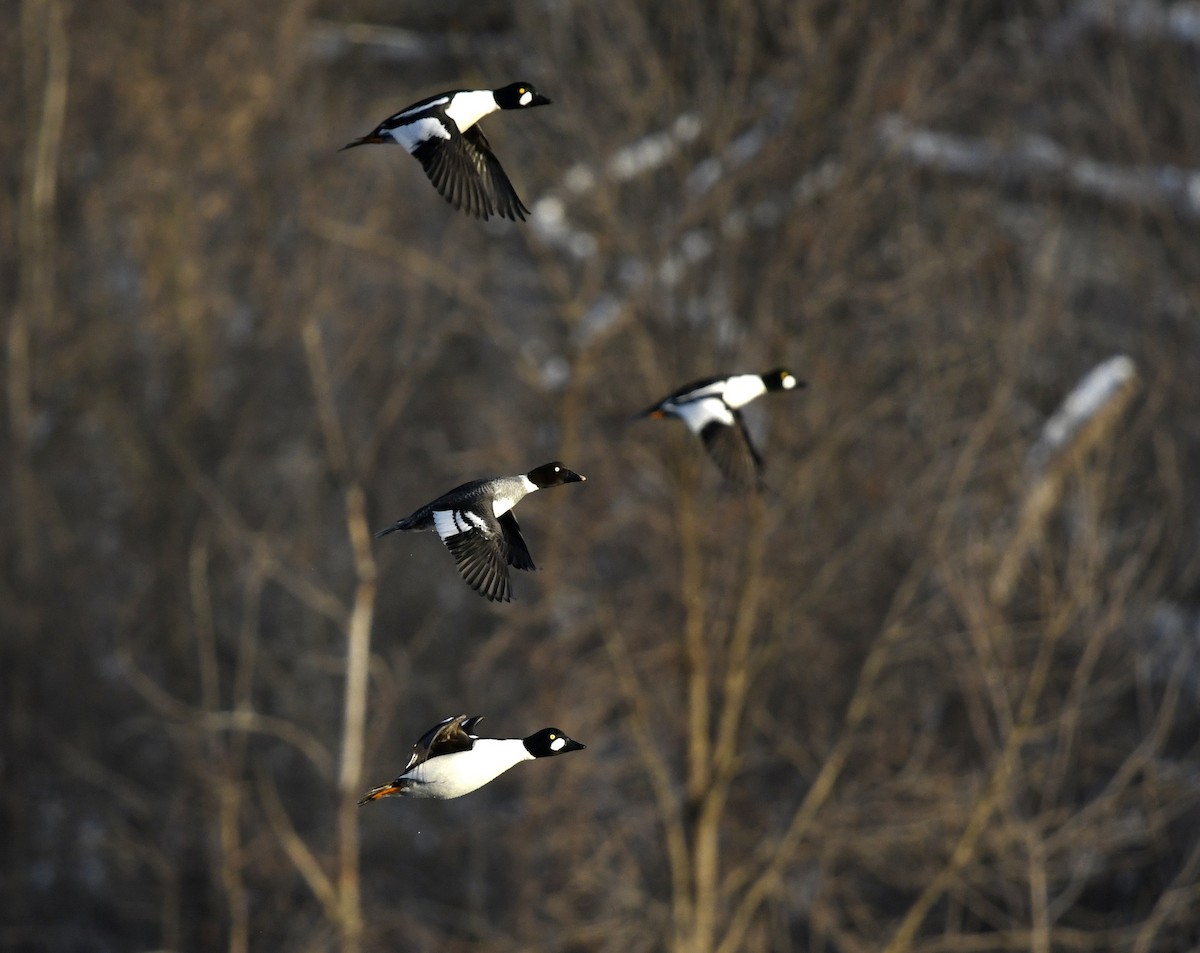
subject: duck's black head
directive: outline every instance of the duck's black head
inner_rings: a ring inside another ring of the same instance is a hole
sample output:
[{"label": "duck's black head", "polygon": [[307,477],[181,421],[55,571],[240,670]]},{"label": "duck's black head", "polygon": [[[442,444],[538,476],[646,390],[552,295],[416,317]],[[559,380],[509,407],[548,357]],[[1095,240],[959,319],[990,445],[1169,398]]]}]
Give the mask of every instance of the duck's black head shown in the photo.
[{"label": "duck's black head", "polygon": [[540,489],[546,488],[572,482],[583,482],[587,478],[567,468],[562,462],[554,461],[535,468],[527,474],[527,478]]},{"label": "duck's black head", "polygon": [[551,727],[542,730],[523,739],[524,746],[534,758],[555,756],[571,751],[585,749],[585,745],[572,739],[559,729]]},{"label": "duck's black head", "polygon": [[776,368],[762,375],[762,379],[768,391],[786,390],[806,386],[805,382],[796,378],[791,372],[783,368]]},{"label": "duck's black head", "polygon": [[508,85],[494,91],[493,95],[498,106],[502,109],[518,109],[550,104],[551,100],[544,96],[540,95],[532,84],[524,81],[520,81]]}]

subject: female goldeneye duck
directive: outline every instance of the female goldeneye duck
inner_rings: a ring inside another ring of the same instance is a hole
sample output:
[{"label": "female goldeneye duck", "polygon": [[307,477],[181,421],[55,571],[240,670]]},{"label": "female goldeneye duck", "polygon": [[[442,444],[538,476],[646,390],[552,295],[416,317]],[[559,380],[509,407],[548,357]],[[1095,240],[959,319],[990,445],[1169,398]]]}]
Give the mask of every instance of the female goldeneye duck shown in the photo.
[{"label": "female goldeneye duck", "polygon": [[710,456],[727,479],[738,486],[760,488],[762,484],[763,461],[750,439],[739,409],[765,393],[802,387],[806,384],[784,368],[777,368],[762,374],[741,374],[723,377],[712,377],[686,384],[637,416],[654,418],[673,417],[683,420],[692,432],[699,436]]},{"label": "female goldeneye duck", "polygon": [[483,717],[460,715],[445,719],[425,734],[417,743],[406,767],[393,781],[370,790],[359,800],[359,804],[389,796],[437,799],[456,798],[476,790],[522,761],[555,756],[586,747],[556,728],[548,727],[525,738],[509,739],[480,738],[473,730]]},{"label": "female goldeneye duck", "polygon": [[403,146],[419,161],[438,192],[451,204],[485,220],[492,214],[523,221],[528,210],[521,201],[477,123],[485,116],[497,110],[525,109],[551,103],[528,82],[516,82],[495,90],[457,90],[440,93],[413,104],[384,120],[370,133],[343,146],[342,150],[371,143],[394,143]]},{"label": "female goldeneye duck", "polygon": [[376,534],[376,538],[398,531],[436,531],[455,559],[459,572],[470,587],[492,601],[511,602],[511,589],[508,566],[523,570],[536,569],[512,511],[513,507],[527,495],[541,489],[573,482],[583,482],[587,479],[556,460],[521,475],[475,480],[453,489]]}]

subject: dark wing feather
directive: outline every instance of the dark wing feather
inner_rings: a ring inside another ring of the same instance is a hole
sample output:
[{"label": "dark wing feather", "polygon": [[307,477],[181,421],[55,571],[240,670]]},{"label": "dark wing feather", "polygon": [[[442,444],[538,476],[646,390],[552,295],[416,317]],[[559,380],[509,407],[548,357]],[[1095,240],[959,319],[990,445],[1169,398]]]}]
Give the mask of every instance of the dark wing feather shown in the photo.
[{"label": "dark wing feather", "polygon": [[511,601],[511,591],[505,557],[502,548],[506,548],[498,535],[492,535],[476,530],[454,535],[446,538],[444,543],[454,557],[460,573],[469,586],[490,600],[504,602]]},{"label": "dark wing feather", "polygon": [[[509,218],[524,217],[521,213],[524,209],[482,135],[472,126],[466,134],[457,134],[448,139],[434,137],[421,144],[412,153],[421,163],[431,182],[440,194],[456,208],[485,220],[497,212]],[[517,217],[512,214],[514,206],[517,210]]]},{"label": "dark wing feather", "polygon": [[492,151],[486,137],[478,125],[473,125],[462,136],[462,140],[471,157],[471,162],[479,178],[479,182],[490,204],[494,203],[497,214],[512,220],[524,220],[529,211],[523,204],[499,162]]},{"label": "dark wing feather", "polygon": [[499,517],[498,521],[503,532],[505,547],[505,554],[508,565],[520,570],[529,571],[536,568],[520,531],[519,525],[511,510]]},{"label": "dark wing feather", "polygon": [[757,488],[761,486],[762,461],[751,441],[741,414],[736,409],[733,413],[735,424],[731,426],[716,421],[704,427],[700,435],[707,452],[728,480],[739,487],[748,488]]},{"label": "dark wing feather", "polygon": [[432,757],[471,749],[474,741],[469,732],[480,719],[480,717],[469,718],[465,715],[448,717],[426,732],[414,746],[413,754],[401,775]]},{"label": "dark wing feather", "polygon": [[477,181],[478,173],[462,138],[457,135],[450,139],[431,138],[411,152],[420,161],[433,186],[452,206],[486,220],[495,210]]}]

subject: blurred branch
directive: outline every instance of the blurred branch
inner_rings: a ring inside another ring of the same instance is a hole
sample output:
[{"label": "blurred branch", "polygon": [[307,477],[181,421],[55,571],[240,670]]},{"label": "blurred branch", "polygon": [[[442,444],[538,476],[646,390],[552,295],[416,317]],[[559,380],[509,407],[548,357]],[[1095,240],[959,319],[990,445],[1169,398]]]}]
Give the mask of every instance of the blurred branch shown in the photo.
[{"label": "blurred branch", "polygon": [[[602,627],[605,645],[617,676],[617,683],[630,707],[629,723],[642,764],[649,777],[666,840],[675,934],[682,937],[691,914],[688,887],[688,852],[680,805],[665,753],[654,741],[656,734],[652,726],[657,722],[647,708],[647,698],[652,697],[638,676],[617,616],[609,611],[605,611]],[[597,607],[607,610],[607,603],[599,602]]]},{"label": "blurred branch", "polygon": [[32,335],[37,328],[45,332],[55,310],[54,265],[56,239],[54,227],[58,169],[68,92],[69,43],[62,4],[55,0],[22,0],[21,23],[25,101],[35,127],[27,131],[18,213],[19,289],[16,303],[11,312],[6,338],[7,350],[6,387],[9,423],[13,447],[10,462],[17,527],[17,556],[23,571],[33,572],[40,561],[40,534],[37,522],[37,500],[39,483],[33,468],[34,413]]},{"label": "blurred branch", "polygon": [[276,554],[264,534],[251,530],[242,519],[235,506],[212,480],[200,470],[190,452],[174,434],[165,428],[160,428],[160,438],[180,471],[196,493],[208,506],[228,535],[236,542],[246,546],[265,574],[315,612],[340,625],[344,622],[349,610],[333,593],[310,581],[306,576],[291,569]]},{"label": "blurred branch", "polygon": [[871,709],[877,683],[895,648],[910,631],[902,619],[920,592],[954,522],[957,502],[979,461],[987,435],[991,433],[1015,379],[1010,374],[999,382],[989,409],[973,427],[970,436],[956,458],[918,558],[913,561],[895,589],[877,637],[861,667],[836,740],[782,834],[759,848],[758,856],[730,873],[730,880],[744,880],[748,885],[731,910],[725,932],[716,953],[738,953],[763,901],[780,888],[782,876],[801,842],[810,834],[818,813],[831,796],[858,740],[858,734]]},{"label": "blurred branch", "polygon": [[469,54],[476,57],[495,55],[508,59],[519,50],[519,41],[511,33],[483,32],[424,32],[365,22],[337,22],[329,20],[315,20],[309,25],[309,53],[313,60],[328,61],[347,56],[372,59],[382,63],[425,63],[444,60],[455,55]]},{"label": "blurred branch", "polygon": [[1136,372],[1133,362],[1126,356],[1118,356],[1101,363],[1085,376],[1046,424],[1038,441],[1029,453],[1026,469],[1027,484],[1016,527],[1000,561],[991,584],[991,594],[994,604],[1004,605],[1008,602],[1027,553],[1061,497],[1063,481],[1070,467],[1092,448],[1106,439],[1135,391]]},{"label": "blurred branch", "polygon": [[332,471],[343,486],[346,527],[351,544],[357,580],[353,604],[345,626],[347,645],[341,762],[338,779],[338,889],[343,953],[356,953],[361,948],[363,927],[359,878],[360,839],[357,800],[361,781],[369,681],[370,646],[376,591],[377,572],[371,545],[372,536],[366,518],[365,495],[358,482],[351,482],[350,457],[338,415],[333,387],[317,321],[309,316],[302,331],[313,389]]},{"label": "blurred branch", "polygon": [[1185,860],[1167,888],[1159,895],[1150,914],[1143,922],[1132,948],[1132,953],[1150,953],[1157,935],[1166,923],[1182,909],[1190,917],[1194,917],[1197,903],[1200,898],[1200,840],[1197,839]]},{"label": "blurred branch", "polygon": [[319,862],[293,827],[273,782],[263,769],[257,772],[257,787],[266,815],[279,842],[321,905],[331,923],[341,923],[342,913],[339,894],[333,882],[324,871]]},{"label": "blurred branch", "polygon": [[1048,619],[1039,646],[1038,655],[1030,671],[1012,728],[1008,732],[985,791],[977,800],[966,824],[954,846],[945,865],[934,879],[928,883],[905,914],[883,953],[905,953],[911,949],[919,929],[935,903],[949,890],[962,870],[975,858],[977,849],[990,819],[1009,795],[1010,783],[1020,761],[1022,748],[1032,731],[1039,701],[1042,697],[1052,669],[1055,649],[1069,622],[1066,614],[1056,621]]},{"label": "blurred branch", "polygon": [[1046,32],[1047,44],[1052,50],[1059,51],[1096,32],[1119,33],[1135,41],[1169,40],[1192,46],[1200,46],[1200,2],[1163,2],[1159,0],[1082,0],[1073,5],[1060,19],[1050,24]]},{"label": "blurred branch", "polygon": [[876,132],[883,147],[896,157],[916,167],[975,180],[1027,187],[1055,187],[1075,194],[1139,212],[1170,212],[1192,220],[1200,218],[1200,170],[1167,165],[1123,167],[1082,156],[1072,156],[1047,136],[1029,134],[1019,137],[1013,145],[1003,146],[988,140],[913,127],[901,115],[891,115],[880,121]]},{"label": "blurred branch", "polygon": [[276,738],[287,743],[300,752],[309,760],[322,778],[331,778],[333,774],[333,757],[317,737],[288,720],[247,709],[239,709],[232,711],[216,711],[204,713],[201,724],[207,729],[214,731],[233,731],[255,733]]}]

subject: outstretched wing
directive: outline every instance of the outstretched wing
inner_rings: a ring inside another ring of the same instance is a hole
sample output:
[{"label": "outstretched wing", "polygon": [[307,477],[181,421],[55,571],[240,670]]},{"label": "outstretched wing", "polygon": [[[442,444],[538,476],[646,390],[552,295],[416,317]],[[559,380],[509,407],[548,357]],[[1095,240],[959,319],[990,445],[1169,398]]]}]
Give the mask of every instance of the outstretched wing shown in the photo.
[{"label": "outstretched wing", "polygon": [[501,527],[495,518],[472,510],[454,509],[434,511],[433,515],[436,531],[455,559],[458,570],[469,586],[491,601],[511,602],[511,591],[505,553],[507,548]]},{"label": "outstretched wing", "polygon": [[512,220],[524,220],[529,211],[523,204],[499,162],[492,151],[486,137],[477,124],[470,127],[463,135],[463,139],[472,156],[473,163],[481,178],[487,194],[495,206],[497,214]]},{"label": "outstretched wing", "polygon": [[742,488],[757,488],[761,486],[761,473],[763,465],[761,458],[755,449],[747,431],[741,413],[733,411],[734,422],[730,424],[713,421],[704,426],[699,435],[708,453],[721,471],[730,482]]},{"label": "outstretched wing", "polygon": [[515,191],[479,126],[474,124],[464,133],[455,133],[449,138],[431,137],[411,152],[421,163],[429,179],[441,195],[454,206],[484,220],[494,213],[513,220],[523,220],[528,212]]},{"label": "outstretched wing", "polygon": [[510,509],[499,517],[498,521],[503,533],[506,560],[509,565],[519,570],[528,571],[536,569],[530,554],[521,534],[519,525]]},{"label": "outstretched wing", "polygon": [[433,757],[471,749],[476,738],[471,733],[477,723],[482,720],[482,716],[469,717],[464,714],[446,718],[428,731],[414,746],[414,750],[407,765],[401,775],[405,774],[414,767]]}]

